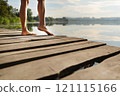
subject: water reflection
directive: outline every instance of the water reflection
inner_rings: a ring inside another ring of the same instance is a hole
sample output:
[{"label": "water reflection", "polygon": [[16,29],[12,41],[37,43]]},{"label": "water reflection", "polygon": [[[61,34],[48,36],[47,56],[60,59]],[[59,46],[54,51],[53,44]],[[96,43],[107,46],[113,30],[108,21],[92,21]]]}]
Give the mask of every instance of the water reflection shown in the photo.
[{"label": "water reflection", "polygon": [[29,31],[33,31],[33,26],[35,25],[31,24],[27,24],[27,27]]},{"label": "water reflection", "polygon": [[[65,35],[73,37],[85,38],[89,40],[101,42],[106,43],[109,45],[116,46],[120,47],[120,21],[92,21],[93,22],[89,21],[71,21],[67,22],[63,22],[55,23],[48,22],[46,23],[48,30],[56,35]],[[29,30],[32,32],[33,32],[39,35],[45,35],[47,34],[38,30],[37,29],[37,28],[39,24],[38,22],[35,23],[29,24],[27,25]]]}]

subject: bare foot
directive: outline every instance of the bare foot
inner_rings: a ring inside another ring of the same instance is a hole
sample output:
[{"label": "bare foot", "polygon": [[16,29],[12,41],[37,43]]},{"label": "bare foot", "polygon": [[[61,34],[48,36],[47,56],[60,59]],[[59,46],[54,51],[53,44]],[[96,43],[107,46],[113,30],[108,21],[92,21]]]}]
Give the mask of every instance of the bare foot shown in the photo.
[{"label": "bare foot", "polygon": [[53,34],[46,30],[48,29],[45,27],[40,27],[39,25],[38,30],[46,32],[49,36],[50,35],[54,36],[54,34]]},{"label": "bare foot", "polygon": [[36,34],[28,32],[29,31],[22,31],[21,35],[25,36],[28,35],[36,35]]}]

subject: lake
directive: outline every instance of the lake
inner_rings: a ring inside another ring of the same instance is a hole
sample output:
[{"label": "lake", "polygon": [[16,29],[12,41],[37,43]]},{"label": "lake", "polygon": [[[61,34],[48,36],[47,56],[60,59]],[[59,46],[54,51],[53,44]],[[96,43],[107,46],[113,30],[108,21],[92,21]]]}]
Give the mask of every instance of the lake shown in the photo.
[{"label": "lake", "polygon": [[[71,22],[73,23],[69,22],[71,23],[68,22],[68,24],[47,24],[47,26],[48,30],[56,35],[64,35],[72,37],[76,37],[83,38],[93,41],[96,41],[100,42],[107,43],[107,45],[115,46],[120,47],[120,23],[115,23],[117,22],[105,24],[103,22],[102,24],[96,23],[96,24],[85,23],[81,22],[83,23]],[[41,31],[37,30],[38,23],[35,24],[29,24],[27,25],[29,30],[32,32],[33,32],[39,35],[45,35],[47,34]]]}]

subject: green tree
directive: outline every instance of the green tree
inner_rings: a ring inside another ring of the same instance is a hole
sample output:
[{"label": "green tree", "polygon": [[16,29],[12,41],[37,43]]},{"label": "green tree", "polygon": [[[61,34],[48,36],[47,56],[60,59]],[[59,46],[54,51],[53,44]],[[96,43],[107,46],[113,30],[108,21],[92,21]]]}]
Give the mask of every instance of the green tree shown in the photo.
[{"label": "green tree", "polygon": [[7,8],[8,10],[8,5],[6,1],[2,0],[0,0],[0,16],[2,17],[4,17],[8,16],[8,11]]},{"label": "green tree", "polygon": [[46,19],[45,17],[46,21],[54,21],[54,18],[52,17],[46,17]]},{"label": "green tree", "polygon": [[20,22],[20,19],[16,16],[17,10],[18,9],[14,9],[12,6],[8,5],[7,0],[0,0],[0,24],[6,24],[13,23]]},{"label": "green tree", "polygon": [[36,21],[39,21],[39,16],[36,16],[32,18]]},{"label": "green tree", "polygon": [[33,21],[32,13],[31,9],[28,8],[27,11],[27,19],[29,22]]},{"label": "green tree", "polygon": [[18,9],[14,8],[12,8],[12,13],[18,17],[19,17],[19,13]]}]

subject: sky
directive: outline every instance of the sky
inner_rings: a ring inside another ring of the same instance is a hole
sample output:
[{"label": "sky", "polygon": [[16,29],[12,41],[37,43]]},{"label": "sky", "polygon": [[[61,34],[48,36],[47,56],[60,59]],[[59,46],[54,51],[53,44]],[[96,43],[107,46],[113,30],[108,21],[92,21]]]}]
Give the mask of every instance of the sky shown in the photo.
[{"label": "sky", "polygon": [[[99,17],[97,18],[102,17],[120,17],[120,0],[46,0],[46,16],[57,17]],[[37,14],[37,0],[30,0],[29,8],[31,8],[33,13],[33,16],[36,16]],[[20,7],[20,0],[8,0],[9,5],[11,5],[16,8],[19,9]]]}]

